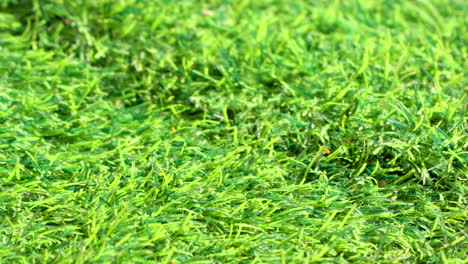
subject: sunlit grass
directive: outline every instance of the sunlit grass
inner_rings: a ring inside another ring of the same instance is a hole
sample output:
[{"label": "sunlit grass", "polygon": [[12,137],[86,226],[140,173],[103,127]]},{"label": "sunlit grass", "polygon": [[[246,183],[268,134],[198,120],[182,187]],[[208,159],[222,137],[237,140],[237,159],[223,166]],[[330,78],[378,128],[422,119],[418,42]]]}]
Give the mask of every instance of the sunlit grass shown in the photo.
[{"label": "sunlit grass", "polygon": [[466,2],[453,0],[383,1],[296,1],[276,0],[254,1],[218,1],[86,0],[76,1],[4,0],[0,2],[0,263],[397,263],[464,263],[466,252],[466,189],[468,152],[466,80]]}]

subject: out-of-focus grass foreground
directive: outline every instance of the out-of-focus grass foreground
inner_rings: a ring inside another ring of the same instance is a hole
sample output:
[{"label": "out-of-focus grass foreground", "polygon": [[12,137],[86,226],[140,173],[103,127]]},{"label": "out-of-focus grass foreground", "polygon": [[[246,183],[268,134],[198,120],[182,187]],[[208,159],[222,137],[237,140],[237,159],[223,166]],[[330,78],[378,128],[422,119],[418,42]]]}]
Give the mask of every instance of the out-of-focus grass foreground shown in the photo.
[{"label": "out-of-focus grass foreground", "polygon": [[466,78],[467,56],[467,3],[462,0],[320,0],[314,1],[266,0],[212,1],[114,0],[0,0],[0,263],[395,263],[466,263],[467,254],[467,164],[468,154]]}]

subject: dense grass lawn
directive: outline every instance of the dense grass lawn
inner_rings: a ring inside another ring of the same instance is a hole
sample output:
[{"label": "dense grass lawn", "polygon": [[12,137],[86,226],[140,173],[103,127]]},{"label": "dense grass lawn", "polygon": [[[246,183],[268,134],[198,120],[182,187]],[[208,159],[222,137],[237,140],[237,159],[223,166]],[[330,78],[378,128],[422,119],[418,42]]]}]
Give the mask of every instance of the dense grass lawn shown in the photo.
[{"label": "dense grass lawn", "polygon": [[467,256],[468,102],[466,85],[468,4],[463,0],[319,0],[315,1],[267,0],[179,0],[0,0],[0,263],[390,263],[466,263]]}]

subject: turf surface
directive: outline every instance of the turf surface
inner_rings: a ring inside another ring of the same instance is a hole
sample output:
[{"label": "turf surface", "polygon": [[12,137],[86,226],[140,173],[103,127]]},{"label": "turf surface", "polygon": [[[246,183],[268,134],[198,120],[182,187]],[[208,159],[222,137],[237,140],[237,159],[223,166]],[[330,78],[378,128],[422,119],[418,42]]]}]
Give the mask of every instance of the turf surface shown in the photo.
[{"label": "turf surface", "polygon": [[388,0],[304,1],[274,0],[251,1],[55,0],[0,0],[0,263],[399,263],[467,263],[466,192],[468,149],[466,80],[467,52],[467,4],[462,0]]}]

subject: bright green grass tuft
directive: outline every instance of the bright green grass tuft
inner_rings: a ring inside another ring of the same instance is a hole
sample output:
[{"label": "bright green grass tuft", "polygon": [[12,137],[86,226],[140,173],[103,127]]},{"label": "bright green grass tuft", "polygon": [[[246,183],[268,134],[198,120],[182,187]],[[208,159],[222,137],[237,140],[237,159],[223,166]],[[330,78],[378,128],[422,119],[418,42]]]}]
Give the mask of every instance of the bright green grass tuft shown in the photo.
[{"label": "bright green grass tuft", "polygon": [[0,0],[0,263],[418,263],[467,263],[467,215],[468,105],[466,85],[468,5],[462,0],[385,0],[307,1],[271,0],[254,1],[54,0]]}]

